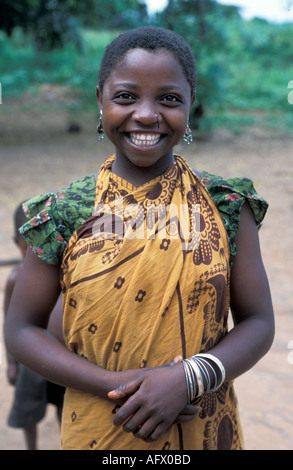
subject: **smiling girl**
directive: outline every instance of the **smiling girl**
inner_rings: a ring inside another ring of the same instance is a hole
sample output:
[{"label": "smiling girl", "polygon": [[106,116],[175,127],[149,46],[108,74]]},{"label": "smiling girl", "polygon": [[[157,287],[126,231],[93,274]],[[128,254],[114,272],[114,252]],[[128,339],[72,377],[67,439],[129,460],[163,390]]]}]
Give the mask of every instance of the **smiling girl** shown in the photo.
[{"label": "smiling girl", "polygon": [[[20,231],[32,249],[28,250],[22,274],[15,289],[6,324],[7,343],[14,357],[47,379],[67,387],[62,420],[62,449],[152,449],[156,450],[243,449],[243,443],[233,380],[253,366],[270,349],[274,333],[273,311],[268,283],[260,253],[258,230],[268,206],[254,190],[252,182],[244,178],[225,179],[192,169],[183,158],[174,154],[174,146],[190,135],[188,119],[195,95],[195,65],[191,50],[182,38],[173,32],[148,26],[122,34],[107,47],[100,69],[97,98],[101,115],[98,130],[100,136],[105,133],[115,147],[115,153],[106,159],[98,174],[88,176],[56,194],[40,195],[25,205],[27,216],[39,224],[27,222]],[[46,331],[48,320],[61,289],[63,297],[63,331],[66,348]],[[181,215],[180,207],[187,207],[188,227],[192,226],[194,210],[197,215],[196,235],[185,248],[180,229],[186,221]],[[228,332],[227,323],[230,308],[235,326]],[[152,236],[136,237],[139,228],[144,234],[151,224]],[[105,212],[96,207],[110,209],[110,224],[105,224]],[[171,206],[178,209],[174,218],[169,210]],[[114,212],[118,201],[123,210]],[[117,221],[121,230],[116,234]]]}]

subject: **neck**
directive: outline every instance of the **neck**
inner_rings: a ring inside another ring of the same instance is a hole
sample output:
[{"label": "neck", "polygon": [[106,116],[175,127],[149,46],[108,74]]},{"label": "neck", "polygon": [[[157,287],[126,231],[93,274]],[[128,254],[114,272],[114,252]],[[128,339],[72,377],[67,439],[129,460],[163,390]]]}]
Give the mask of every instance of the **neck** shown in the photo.
[{"label": "neck", "polygon": [[148,166],[138,166],[130,161],[123,155],[117,152],[117,156],[115,160],[112,165],[112,172],[130,183],[136,187],[138,187],[148,182],[164,173],[171,164],[175,162],[175,157],[174,159],[173,153],[168,154],[152,165]]}]

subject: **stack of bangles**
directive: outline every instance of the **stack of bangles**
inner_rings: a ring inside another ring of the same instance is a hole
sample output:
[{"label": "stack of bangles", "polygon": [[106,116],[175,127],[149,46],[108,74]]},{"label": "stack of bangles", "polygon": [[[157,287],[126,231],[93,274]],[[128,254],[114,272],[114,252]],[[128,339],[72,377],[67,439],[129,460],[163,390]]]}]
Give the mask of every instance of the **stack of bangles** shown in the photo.
[{"label": "stack of bangles", "polygon": [[197,398],[214,392],[224,383],[226,373],[223,365],[219,359],[210,354],[203,353],[184,359],[183,364],[186,378],[188,397],[189,403],[191,403]]}]

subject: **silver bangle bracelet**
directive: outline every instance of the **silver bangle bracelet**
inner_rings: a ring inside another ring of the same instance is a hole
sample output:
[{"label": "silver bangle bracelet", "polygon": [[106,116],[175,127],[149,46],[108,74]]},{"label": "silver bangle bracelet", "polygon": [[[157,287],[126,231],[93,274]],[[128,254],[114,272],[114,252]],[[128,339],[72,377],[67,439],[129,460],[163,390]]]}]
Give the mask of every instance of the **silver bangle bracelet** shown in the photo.
[{"label": "silver bangle bracelet", "polygon": [[[207,353],[199,353],[194,356],[184,359],[183,362],[186,380],[188,399],[189,403],[192,403],[196,398],[213,393],[223,384],[226,376],[225,368],[219,359],[212,355]],[[215,364],[218,372],[214,369]],[[214,380],[211,379],[211,372]]]}]

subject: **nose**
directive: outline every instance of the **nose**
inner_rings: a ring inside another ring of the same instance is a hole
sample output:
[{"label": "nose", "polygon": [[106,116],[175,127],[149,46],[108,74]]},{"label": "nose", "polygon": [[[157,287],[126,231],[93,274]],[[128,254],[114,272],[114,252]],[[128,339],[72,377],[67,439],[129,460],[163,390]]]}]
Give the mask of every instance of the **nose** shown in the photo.
[{"label": "nose", "polygon": [[153,126],[155,125],[158,129],[159,125],[159,116],[155,106],[151,103],[145,101],[138,104],[137,105],[132,117],[134,120],[146,126]]}]

